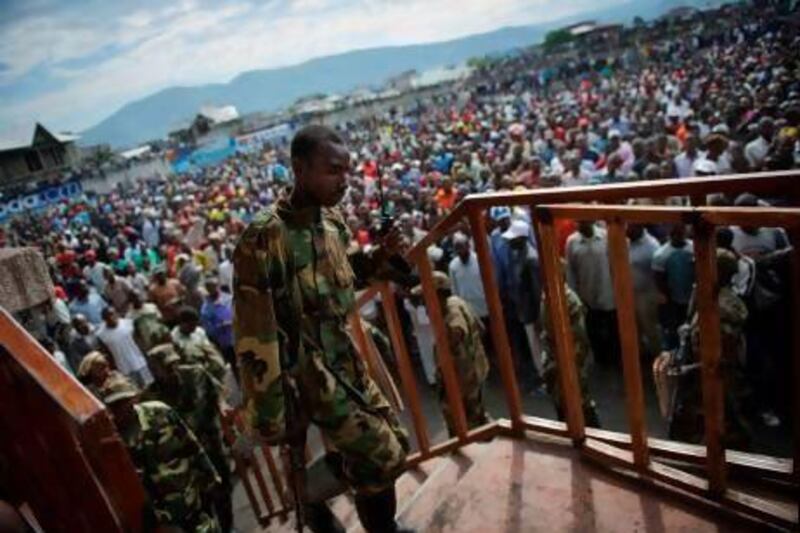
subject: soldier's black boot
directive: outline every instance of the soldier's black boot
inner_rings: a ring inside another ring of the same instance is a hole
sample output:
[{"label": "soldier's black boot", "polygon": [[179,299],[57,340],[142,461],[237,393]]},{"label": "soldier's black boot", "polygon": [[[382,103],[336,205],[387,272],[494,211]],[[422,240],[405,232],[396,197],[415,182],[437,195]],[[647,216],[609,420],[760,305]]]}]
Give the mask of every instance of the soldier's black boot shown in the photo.
[{"label": "soldier's black boot", "polygon": [[304,511],[305,525],[314,533],[345,533],[345,528],[324,501],[319,503],[308,503],[304,505]]},{"label": "soldier's black boot", "polygon": [[393,485],[392,487],[376,494],[357,494],[355,497],[355,503],[358,516],[364,529],[368,533],[413,533],[413,530],[400,527],[395,520],[396,509],[397,507],[395,489]]}]

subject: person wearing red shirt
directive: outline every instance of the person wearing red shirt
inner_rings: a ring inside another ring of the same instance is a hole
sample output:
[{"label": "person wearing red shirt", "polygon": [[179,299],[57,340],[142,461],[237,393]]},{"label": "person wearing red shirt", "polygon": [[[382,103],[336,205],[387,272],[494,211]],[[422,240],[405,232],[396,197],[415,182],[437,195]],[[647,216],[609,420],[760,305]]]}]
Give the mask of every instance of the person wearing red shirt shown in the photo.
[{"label": "person wearing red shirt", "polygon": [[452,210],[456,203],[457,197],[457,193],[452,184],[452,180],[448,177],[443,177],[441,181],[441,186],[437,192],[435,198],[437,204],[442,211],[448,211]]}]

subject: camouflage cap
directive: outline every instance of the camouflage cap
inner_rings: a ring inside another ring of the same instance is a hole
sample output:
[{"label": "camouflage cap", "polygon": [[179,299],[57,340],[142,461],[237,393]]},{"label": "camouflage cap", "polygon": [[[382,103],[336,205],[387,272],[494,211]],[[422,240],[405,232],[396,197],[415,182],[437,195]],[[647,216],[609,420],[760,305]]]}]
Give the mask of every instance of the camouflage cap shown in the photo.
[{"label": "camouflage cap", "polygon": [[103,386],[101,392],[103,402],[108,405],[121,400],[137,396],[139,392],[135,385],[127,378],[119,374],[108,380]]},{"label": "camouflage cap", "polygon": [[147,356],[150,361],[161,366],[166,366],[174,362],[180,361],[180,356],[173,345],[170,343],[165,343],[156,346],[147,352]]},{"label": "camouflage cap", "polygon": [[77,372],[79,378],[87,378],[95,367],[103,364],[107,365],[109,364],[104,354],[98,351],[91,351],[82,359]]},{"label": "camouflage cap", "polygon": [[721,285],[725,285],[729,284],[731,279],[738,271],[738,259],[735,253],[727,249],[719,248],[717,250],[717,277]]},{"label": "camouflage cap", "polygon": [[[442,272],[438,271],[433,271],[433,281],[434,289],[438,291],[441,290],[451,290],[451,284],[450,279],[448,275]],[[412,289],[411,294],[417,296],[422,294],[422,286],[423,285],[419,284]]]}]

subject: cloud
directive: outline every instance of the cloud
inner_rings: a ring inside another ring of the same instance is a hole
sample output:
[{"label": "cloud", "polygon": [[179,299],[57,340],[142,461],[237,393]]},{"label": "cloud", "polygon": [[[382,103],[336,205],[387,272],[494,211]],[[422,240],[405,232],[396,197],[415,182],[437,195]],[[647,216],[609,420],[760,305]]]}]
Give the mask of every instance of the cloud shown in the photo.
[{"label": "cloud", "polygon": [[0,90],[12,88],[36,68],[64,83],[19,101],[14,107],[0,109],[0,134],[40,119],[55,128],[78,130],[90,126],[124,104],[170,86],[225,82],[243,71],[289,65],[311,58],[361,48],[445,40],[506,26],[543,22],[569,16],[595,6],[593,0],[492,0],[272,0],[267,2],[187,0],[166,5],[159,2],[136,2],[132,10],[122,2],[90,2],[85,8],[38,10],[0,26],[0,78]]}]

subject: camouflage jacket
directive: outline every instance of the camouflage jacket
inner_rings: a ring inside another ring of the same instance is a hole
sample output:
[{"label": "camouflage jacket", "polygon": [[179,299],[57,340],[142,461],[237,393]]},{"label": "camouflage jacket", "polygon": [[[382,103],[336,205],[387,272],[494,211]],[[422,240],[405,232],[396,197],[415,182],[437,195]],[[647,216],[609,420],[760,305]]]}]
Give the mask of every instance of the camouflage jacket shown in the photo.
[{"label": "camouflage jacket", "polygon": [[219,351],[208,338],[204,330],[199,326],[189,335],[183,334],[178,326],[172,329],[171,336],[172,342],[185,363],[190,364],[199,364],[205,368],[218,382],[223,383],[226,371],[226,364]]},{"label": "camouflage jacket", "polygon": [[[744,332],[745,323],[748,317],[748,312],[745,302],[728,286],[719,289],[718,301],[720,321],[721,349],[721,359],[723,368],[729,367],[734,368],[742,365],[744,361],[746,348]],[[700,332],[699,313],[693,312],[690,320],[692,351],[696,360],[700,360],[699,338]]]},{"label": "camouflage jacket", "polygon": [[483,325],[475,315],[467,302],[456,296],[450,296],[447,300],[444,319],[450,341],[450,348],[458,376],[463,395],[468,395],[481,387],[488,375],[489,367],[482,340]]},{"label": "camouflage jacket", "polygon": [[[565,284],[567,309],[573,338],[573,343],[577,368],[580,380],[585,380],[591,349],[585,323],[585,308],[579,297],[570,287]],[[550,335],[549,312],[548,306],[543,294],[539,317],[542,324],[540,336],[541,344],[541,355],[545,374],[553,371],[557,364],[557,357],[555,351],[555,346]]]},{"label": "camouflage jacket", "polygon": [[123,436],[155,511],[159,524],[179,525],[188,531],[218,531],[217,523],[204,512],[204,499],[220,482],[218,475],[194,434],[184,423],[174,410],[161,401],[141,402],[134,406],[138,422],[137,432]]},{"label": "camouflage jacket", "polygon": [[162,320],[161,314],[155,304],[147,302],[143,304],[142,308],[138,310],[132,309],[129,313],[129,318],[133,321],[134,329],[134,339],[137,344],[143,353],[147,353],[153,347],[164,342],[169,342],[170,333],[169,329]]},{"label": "camouflage jacket", "polygon": [[[357,394],[358,383],[351,383],[354,352],[347,331],[347,316],[355,304],[354,286],[355,275],[347,249],[351,235],[339,211],[334,208],[294,209],[284,197],[258,215],[241,236],[234,253],[234,326],[235,348],[240,367],[245,416],[250,426],[270,441],[280,441],[286,432],[285,405],[282,375],[283,368],[296,375],[314,371],[310,366],[325,365],[340,382],[348,383],[347,390]],[[363,258],[358,264],[360,277],[366,278],[376,272],[376,262]]]},{"label": "camouflage jacket", "polygon": [[177,367],[178,385],[165,384],[156,380],[143,392],[142,399],[160,401],[172,407],[204,445],[207,438],[217,438],[221,430],[219,422],[218,407],[221,384],[200,364],[179,364]]}]

